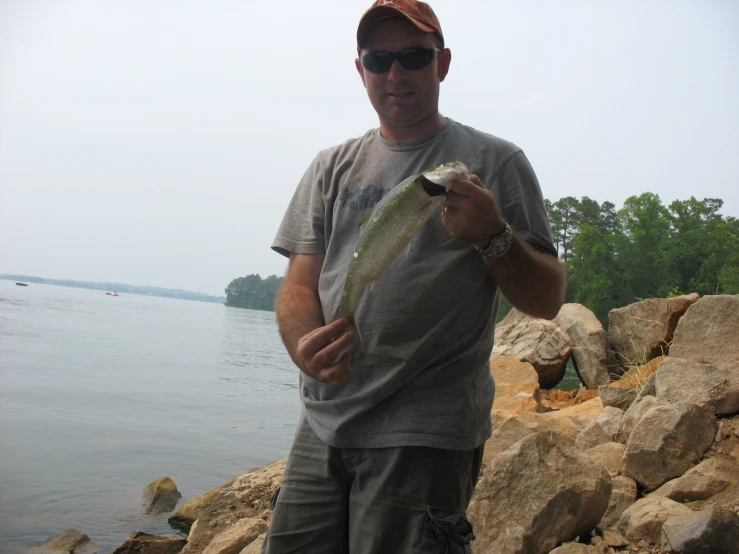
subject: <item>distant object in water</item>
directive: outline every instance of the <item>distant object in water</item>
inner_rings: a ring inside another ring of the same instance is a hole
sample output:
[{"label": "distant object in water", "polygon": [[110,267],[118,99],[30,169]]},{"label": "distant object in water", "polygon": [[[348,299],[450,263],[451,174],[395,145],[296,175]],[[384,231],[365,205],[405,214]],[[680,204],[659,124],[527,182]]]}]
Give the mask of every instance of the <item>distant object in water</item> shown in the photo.
[{"label": "distant object in water", "polygon": [[106,295],[115,296],[119,296],[117,292],[117,291],[112,292],[114,293],[108,292],[106,292]]},{"label": "distant object in water", "polygon": [[25,283],[19,282],[14,283],[19,286],[23,286],[28,287],[29,285]]}]

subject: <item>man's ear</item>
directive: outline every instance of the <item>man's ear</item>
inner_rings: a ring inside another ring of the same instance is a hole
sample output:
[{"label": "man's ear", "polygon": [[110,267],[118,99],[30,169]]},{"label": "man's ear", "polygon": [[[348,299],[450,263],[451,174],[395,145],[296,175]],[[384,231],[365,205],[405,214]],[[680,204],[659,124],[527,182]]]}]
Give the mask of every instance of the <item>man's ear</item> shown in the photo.
[{"label": "man's ear", "polygon": [[361,60],[359,58],[355,58],[355,65],[358,72],[362,80],[364,86],[366,87],[365,79],[364,74],[364,69],[361,64]]},{"label": "man's ear", "polygon": [[451,62],[451,51],[447,48],[446,48],[440,52],[437,65],[438,69],[438,73],[439,81],[443,82],[447,75],[449,71]]}]

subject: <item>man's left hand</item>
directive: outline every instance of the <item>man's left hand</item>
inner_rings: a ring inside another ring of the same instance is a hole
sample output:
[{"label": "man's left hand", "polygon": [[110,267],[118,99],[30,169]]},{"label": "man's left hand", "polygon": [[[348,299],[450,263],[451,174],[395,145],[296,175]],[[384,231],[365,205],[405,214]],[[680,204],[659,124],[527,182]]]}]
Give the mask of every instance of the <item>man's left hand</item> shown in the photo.
[{"label": "man's left hand", "polygon": [[486,248],[489,244],[492,237],[504,231],[505,224],[500,212],[497,201],[492,193],[486,189],[477,175],[471,174],[468,179],[459,179],[455,181],[446,195],[445,203],[442,212],[442,222],[453,236],[481,248]]}]

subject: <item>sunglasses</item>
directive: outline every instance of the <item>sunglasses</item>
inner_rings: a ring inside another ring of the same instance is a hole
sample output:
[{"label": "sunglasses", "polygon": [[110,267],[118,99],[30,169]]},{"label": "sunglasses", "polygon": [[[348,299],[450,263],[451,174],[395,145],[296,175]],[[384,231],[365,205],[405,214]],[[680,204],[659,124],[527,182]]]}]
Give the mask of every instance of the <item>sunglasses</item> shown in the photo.
[{"label": "sunglasses", "polygon": [[365,54],[361,56],[361,63],[364,68],[373,73],[383,74],[389,71],[396,58],[404,69],[412,71],[419,70],[427,66],[433,61],[440,51],[438,48],[424,48],[416,47],[414,48],[407,48],[398,52],[379,51]]}]

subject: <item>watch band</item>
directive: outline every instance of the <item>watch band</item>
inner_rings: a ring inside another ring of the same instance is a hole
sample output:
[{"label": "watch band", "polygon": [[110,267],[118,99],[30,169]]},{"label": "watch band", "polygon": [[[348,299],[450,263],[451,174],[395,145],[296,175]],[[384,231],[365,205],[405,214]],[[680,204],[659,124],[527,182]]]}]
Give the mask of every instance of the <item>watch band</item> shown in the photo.
[{"label": "watch band", "polygon": [[512,229],[509,224],[505,221],[505,227],[502,232],[492,237],[488,246],[483,249],[473,245],[473,246],[477,252],[484,256],[496,259],[505,255],[509,250],[512,240]]}]

